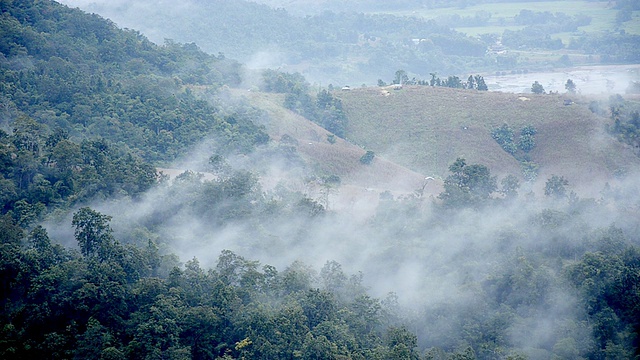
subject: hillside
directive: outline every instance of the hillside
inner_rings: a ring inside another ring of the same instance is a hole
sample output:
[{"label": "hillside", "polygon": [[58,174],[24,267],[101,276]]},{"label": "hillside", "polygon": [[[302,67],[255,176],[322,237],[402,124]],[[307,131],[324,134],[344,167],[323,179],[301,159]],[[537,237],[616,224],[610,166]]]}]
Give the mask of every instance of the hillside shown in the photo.
[{"label": "hillside", "polygon": [[[640,105],[612,96],[612,108],[575,97],[577,104],[562,106],[563,96],[525,96],[423,87],[383,91],[373,88],[330,93],[323,89],[316,95],[303,76],[264,71],[264,84],[242,89],[243,66],[225,56],[204,54],[196,45],[169,41],[158,47],[136,31],[119,29],[114,23],[47,0],[0,1],[0,359],[188,359],[201,360],[264,359],[470,359],[640,359],[640,262],[638,164],[627,149],[602,132],[604,121],[589,111],[616,118],[612,132],[622,141],[639,147]],[[503,120],[514,129],[529,125],[516,151],[528,152],[543,169],[586,175],[584,183],[629,167],[628,183],[613,184],[597,200],[576,198],[558,177],[549,196],[529,196],[527,188],[517,191],[513,177],[498,197],[495,175],[518,170],[516,162],[487,136]],[[447,179],[446,165],[458,154],[491,167],[457,161]],[[337,138],[307,119],[334,130]],[[184,7],[204,0],[170,4]]]},{"label": "hillside", "polygon": [[[446,176],[448,166],[458,157],[465,157],[469,162],[485,164],[497,175],[521,174],[519,163],[492,139],[491,130],[505,123],[517,130],[527,125],[533,125],[538,131],[536,138],[537,145],[530,154],[533,161],[540,166],[538,184],[552,174],[564,175],[571,184],[588,186],[590,191],[598,191],[617,171],[638,168],[640,160],[631,150],[603,132],[607,120],[592,114],[588,107],[590,99],[564,95],[525,95],[475,91],[423,86],[406,86],[401,90],[383,94],[380,88],[368,88],[337,92],[333,94],[341,99],[349,120],[347,132],[350,141],[372,150],[390,160],[424,174]],[[568,106],[564,105],[564,99],[571,99],[576,102]]]},{"label": "hillside", "polygon": [[[77,6],[110,19],[122,27],[137,29],[157,43],[170,39],[184,43],[194,42],[209,54],[222,54],[246,63],[251,68],[278,68],[291,72],[302,72],[311,82],[340,84],[369,82],[387,76],[400,67],[427,77],[428,71],[451,73],[466,71],[470,62],[475,68],[485,54],[486,44],[479,39],[468,37],[443,26],[417,18],[386,15],[369,15],[353,12],[325,12],[311,16],[293,16],[282,8],[274,8],[248,1],[186,1],[156,6],[154,1],[118,2],[102,1],[62,0],[70,6]],[[405,46],[411,37],[434,39],[425,47]]]},{"label": "hillside", "polygon": [[404,69],[411,77],[428,78],[430,72],[451,75],[485,72],[543,71],[575,65],[638,63],[640,58],[637,11],[625,12],[628,19],[619,24],[615,19],[623,2],[584,1],[510,2],[480,1],[464,2],[464,6],[445,1],[439,2],[325,1],[321,2],[295,1],[265,1],[269,6],[247,1],[185,1],[157,6],[155,1],[145,0],[131,2],[96,0],[60,0],[71,6],[77,6],[110,19],[120,26],[138,30],[160,45],[167,39],[185,43],[194,42],[209,54],[223,54],[246,63],[251,68],[278,68],[288,72],[301,72],[312,82],[325,85],[372,84],[378,79],[387,80],[397,69]]},{"label": "hillside", "polygon": [[[309,173],[322,176],[337,175],[341,181],[341,185],[330,194],[331,208],[335,210],[342,209],[368,216],[379,200],[379,194],[389,190],[395,197],[410,194],[424,186],[424,195],[437,196],[442,190],[442,182],[436,179],[425,182],[425,175],[398,164],[384,157],[376,156],[371,164],[361,164],[360,159],[366,152],[363,148],[337,137],[332,145],[327,139],[329,132],[318,125],[295,113],[281,106],[284,99],[284,94],[272,94],[257,92],[235,91],[235,97],[245,97],[253,105],[267,112],[269,116],[267,122],[263,124],[270,137],[281,144],[293,146],[306,165]],[[262,179],[263,184],[268,188],[281,179],[267,176]],[[311,196],[319,196],[319,189],[306,189]],[[289,173],[288,185],[295,188],[292,182],[298,179]],[[362,213],[359,204],[369,210]]]}]

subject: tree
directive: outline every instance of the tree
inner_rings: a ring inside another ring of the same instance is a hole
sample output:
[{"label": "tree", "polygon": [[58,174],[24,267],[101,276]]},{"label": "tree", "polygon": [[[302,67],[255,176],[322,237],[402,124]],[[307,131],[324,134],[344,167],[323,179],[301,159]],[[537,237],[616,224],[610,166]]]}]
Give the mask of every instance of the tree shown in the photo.
[{"label": "tree", "polygon": [[432,86],[439,86],[441,85],[441,81],[439,77],[437,77],[437,73],[435,71],[434,73],[430,73],[431,77],[430,82],[429,80],[429,85]]},{"label": "tree", "polygon": [[545,185],[545,195],[550,197],[559,198],[564,198],[566,195],[566,187],[568,184],[568,180],[561,176],[553,175],[547,181]]},{"label": "tree", "polygon": [[535,135],[538,131],[531,125],[527,125],[521,130],[518,144],[518,148],[519,148],[526,153],[530,152],[535,146]]},{"label": "tree", "polygon": [[520,185],[518,178],[515,176],[510,174],[501,180],[501,188],[500,192],[504,195],[506,199],[512,199],[518,196],[517,190],[519,189]]},{"label": "tree", "polygon": [[371,164],[375,156],[375,154],[373,151],[369,150],[358,160],[363,164],[367,165]]},{"label": "tree", "polygon": [[455,76],[449,76],[445,82],[444,81],[444,85],[445,87],[454,88],[463,88],[463,84],[461,79],[459,77]]},{"label": "tree", "polygon": [[112,234],[112,230],[109,224],[111,217],[107,215],[102,214],[87,207],[79,209],[73,216],[72,224],[75,228],[74,233],[82,254],[88,258],[96,258],[102,261],[108,260],[112,257],[116,242]]},{"label": "tree", "polygon": [[545,91],[542,85],[537,81],[536,81],[532,84],[531,88],[531,92],[535,94],[544,94],[545,92]]},{"label": "tree", "polygon": [[516,154],[517,147],[514,143],[514,132],[506,123],[501,126],[492,130],[492,136],[497,143],[507,152],[512,155]]},{"label": "tree", "polygon": [[576,86],[574,82],[570,79],[569,78],[565,84],[565,88],[568,92],[573,94],[576,93]]},{"label": "tree", "polygon": [[443,192],[439,194],[438,198],[443,200],[443,205],[449,207],[463,207],[468,206],[477,207],[481,205],[489,199],[491,194],[497,190],[497,182],[496,177],[491,176],[490,171],[486,166],[478,164],[467,165],[465,158],[459,158],[448,168],[452,174],[445,179]]},{"label": "tree", "polygon": [[420,358],[416,350],[417,346],[417,336],[404,328],[390,327],[385,335],[387,345],[389,349],[388,359],[416,360]]},{"label": "tree", "polygon": [[394,82],[392,83],[396,84],[400,84],[401,85],[407,82],[409,79],[407,74],[406,71],[402,70],[397,70],[395,74]]},{"label": "tree", "polygon": [[474,77],[471,75],[470,75],[467,81],[466,86],[467,89],[475,89],[476,87],[476,85]]},{"label": "tree", "polygon": [[479,75],[476,75],[475,78],[476,86],[477,90],[482,91],[488,91],[488,86],[487,86],[483,77]]}]

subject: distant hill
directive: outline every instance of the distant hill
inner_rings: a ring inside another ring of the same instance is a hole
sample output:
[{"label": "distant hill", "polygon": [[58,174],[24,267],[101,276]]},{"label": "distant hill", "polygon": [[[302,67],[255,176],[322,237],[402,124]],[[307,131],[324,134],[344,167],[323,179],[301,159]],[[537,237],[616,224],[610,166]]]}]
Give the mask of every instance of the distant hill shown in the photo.
[{"label": "distant hill", "polygon": [[[429,71],[444,73],[456,73],[466,69],[468,60],[477,68],[478,58],[484,57],[487,44],[478,39],[469,37],[433,22],[416,18],[387,15],[370,15],[353,12],[324,12],[311,16],[294,16],[282,8],[271,8],[266,5],[247,1],[199,1],[193,0],[157,5],[155,1],[145,0],[129,2],[63,0],[71,6],[81,6],[84,10],[97,13],[112,20],[120,26],[138,30],[160,45],[166,38],[183,43],[194,42],[210,54],[223,53],[254,68],[280,68],[290,72],[301,71],[310,81],[325,84],[370,83],[379,78],[390,77],[399,67],[426,77]],[[411,38],[428,39],[421,47],[409,43]]]},{"label": "distant hill", "polygon": [[[524,187],[542,195],[545,181],[554,174],[567,178],[572,188],[581,195],[597,197],[607,182],[615,184],[618,176],[640,168],[640,159],[630,146],[620,143],[604,130],[610,120],[594,114],[588,109],[592,99],[564,94],[543,95],[490,92],[423,86],[405,86],[400,90],[387,90],[377,87],[359,88],[346,91],[334,91],[333,95],[341,99],[348,121],[346,141],[339,138],[333,146],[326,140],[329,132],[310,121],[282,107],[285,95],[254,92],[243,94],[254,105],[270,114],[269,124],[264,125],[272,139],[280,141],[288,136],[296,140],[295,149],[318,174],[337,174],[346,183],[366,188],[378,188],[410,192],[419,188],[428,175],[442,180],[449,174],[448,167],[460,156],[469,162],[486,165],[500,179],[509,174],[516,175],[525,183],[521,164],[515,157],[505,151],[492,137],[492,131],[506,123],[514,131],[517,139],[520,130],[528,124],[536,129],[535,146],[529,154],[531,162],[538,166],[537,181]],[[358,162],[367,149],[374,151],[376,156],[373,166],[364,166]],[[435,183],[426,188],[428,194],[437,195],[442,188]]]},{"label": "distant hill", "polygon": [[[447,176],[448,166],[458,157],[464,157],[469,162],[487,165],[496,175],[522,174],[517,160],[501,148],[491,135],[492,130],[506,123],[517,132],[524,126],[531,125],[537,129],[536,146],[530,153],[531,160],[539,165],[538,187],[552,174],[564,175],[571,184],[585,186],[593,193],[601,189],[606,181],[612,181],[614,174],[640,167],[640,158],[635,156],[631,148],[618,142],[604,131],[607,119],[594,115],[589,109],[589,99],[561,94],[545,95],[497,93],[423,86],[405,86],[402,90],[385,92],[378,88],[367,88],[335,92],[334,95],[340,98],[349,120],[347,136],[350,141],[373,151],[396,163],[424,174]],[[565,105],[564,99],[573,101],[572,105]]]},{"label": "distant hill", "polygon": [[227,110],[223,105],[210,103],[195,97],[193,89],[205,86],[212,92],[227,84],[238,84],[240,80],[240,64],[227,58],[208,55],[193,45],[170,43],[158,47],[136,31],[118,29],[113,22],[51,1],[0,1],[0,161],[0,213],[5,214],[20,205],[28,209],[14,216],[19,223],[29,225],[48,210],[74,205],[94,199],[125,195],[138,196],[157,182],[154,165],[170,162],[190,151],[195,144],[207,138],[210,152],[222,153],[249,153],[259,144],[269,142],[268,135],[252,122],[260,115],[248,106]]},{"label": "distant hill", "polygon": [[1,2],[0,36],[0,99],[3,113],[0,119],[0,128],[11,131],[14,121],[22,116],[29,117],[44,126],[44,137],[58,128],[75,140],[100,137],[117,144],[121,148],[130,148],[147,160],[156,161],[170,161],[207,136],[217,135],[225,147],[250,151],[254,144],[267,142],[266,134],[252,124],[252,119],[241,115],[224,113],[220,108],[195,98],[189,88],[196,86],[208,86],[212,91],[224,84],[233,86],[241,82],[241,65],[236,61],[203,53],[196,45],[170,42],[158,47],[137,31],[118,29],[114,23],[97,15],[70,8],[52,1],[22,1],[18,2]]},{"label": "distant hill", "polygon": [[[255,106],[265,111],[269,114],[265,129],[271,138],[281,144],[292,146],[303,161],[309,174],[317,176],[339,176],[342,185],[331,194],[333,210],[342,207],[353,209],[360,202],[368,204],[366,208],[370,211],[378,201],[381,193],[389,190],[395,197],[410,194],[422,188],[425,196],[437,196],[442,190],[442,181],[438,179],[425,180],[425,175],[398,164],[383,156],[376,156],[371,164],[365,165],[360,162],[360,158],[366,153],[365,149],[337,137],[332,145],[327,138],[331,133],[305,118],[283,107],[284,95],[258,92],[243,92],[237,91],[234,95],[245,97]],[[262,182],[268,187],[272,186],[280,179],[266,176]],[[312,197],[315,189],[306,188]],[[294,177],[289,176],[289,185],[292,186],[291,181]],[[372,215],[367,212],[361,215]]]}]

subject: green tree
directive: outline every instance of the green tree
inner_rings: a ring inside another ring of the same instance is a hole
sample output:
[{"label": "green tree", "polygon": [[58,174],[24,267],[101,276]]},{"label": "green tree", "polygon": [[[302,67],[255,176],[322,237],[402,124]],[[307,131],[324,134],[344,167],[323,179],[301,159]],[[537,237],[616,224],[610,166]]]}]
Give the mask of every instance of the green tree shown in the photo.
[{"label": "green tree", "polygon": [[401,327],[390,327],[385,334],[386,344],[389,349],[389,359],[398,360],[418,360],[420,357],[416,350],[417,348],[417,336],[406,329]]},{"label": "green tree", "polygon": [[305,337],[301,352],[301,358],[305,360],[319,360],[338,359],[339,354],[337,346],[329,341],[324,335],[314,336],[310,331]]},{"label": "green tree", "polygon": [[543,86],[537,81],[536,81],[532,84],[531,88],[531,92],[535,94],[544,94],[545,92],[545,90]]},{"label": "green tree", "polygon": [[545,184],[545,195],[550,197],[557,198],[563,198],[567,196],[566,187],[569,183],[563,176],[552,175],[547,181]]},{"label": "green tree", "polygon": [[517,191],[520,187],[520,182],[516,176],[510,174],[501,180],[501,187],[500,192],[504,195],[506,199],[513,199],[517,197],[518,193]]},{"label": "green tree", "polygon": [[491,134],[493,138],[502,148],[504,150],[510,154],[513,155],[517,152],[517,147],[514,142],[514,132],[506,123],[501,126],[492,130]]},{"label": "green tree", "polygon": [[476,89],[477,85],[473,76],[471,75],[470,75],[467,80],[466,86],[464,86],[468,89]]},{"label": "green tree", "polygon": [[536,145],[535,141],[535,137],[537,130],[531,125],[527,125],[522,129],[520,133],[520,137],[518,143],[518,148],[527,153],[531,151]]},{"label": "green tree", "polygon": [[407,74],[406,71],[402,70],[397,70],[395,73],[395,77],[393,81],[393,84],[399,84],[401,85],[406,83],[409,79]]},{"label": "green tree", "polygon": [[363,164],[368,165],[372,163],[375,157],[375,153],[373,151],[369,150],[367,150],[365,154],[361,157],[359,161]]},{"label": "green tree", "polygon": [[115,254],[116,241],[112,234],[112,230],[109,224],[111,217],[107,215],[102,214],[87,207],[79,209],[73,216],[72,223],[75,229],[74,233],[82,254],[88,258],[95,258],[101,261],[111,259]]},{"label": "green tree", "polygon": [[479,75],[474,76],[477,90],[482,91],[488,91],[488,87],[483,77]]},{"label": "green tree", "polygon": [[444,181],[444,191],[437,197],[442,200],[444,206],[449,207],[467,207],[465,206],[477,207],[483,204],[490,198],[491,194],[497,190],[497,181],[496,177],[491,176],[490,171],[486,166],[478,164],[467,165],[464,158],[459,158],[448,168],[451,173]]},{"label": "green tree", "polygon": [[569,93],[574,94],[576,93],[576,86],[574,82],[570,79],[569,78],[565,84],[565,88]]},{"label": "green tree", "polygon": [[459,77],[455,76],[450,76],[444,81],[443,86],[451,88],[463,88],[464,86],[461,79]]}]

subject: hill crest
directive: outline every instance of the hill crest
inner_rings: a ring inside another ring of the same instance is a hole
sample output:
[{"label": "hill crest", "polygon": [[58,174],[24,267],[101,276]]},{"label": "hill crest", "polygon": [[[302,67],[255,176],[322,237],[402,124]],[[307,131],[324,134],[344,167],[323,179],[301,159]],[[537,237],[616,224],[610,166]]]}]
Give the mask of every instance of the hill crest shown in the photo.
[{"label": "hill crest", "polygon": [[590,99],[576,95],[560,94],[519,94],[477,91],[424,86],[404,86],[402,90],[393,91],[387,94],[378,88],[364,88],[338,92],[333,95],[341,99],[349,121],[347,132],[350,141],[372,150],[401,165],[418,172],[446,177],[449,165],[458,157],[464,157],[471,163],[479,163],[488,166],[498,177],[508,174],[521,175],[520,166],[517,160],[501,148],[491,136],[491,131],[505,123],[517,131],[528,124],[537,128],[536,147],[530,152],[531,160],[541,167],[535,188],[539,189],[550,174],[564,175],[573,184],[593,194],[595,184],[600,190],[606,181],[613,181],[613,175],[620,170],[638,168],[640,160],[629,147],[620,143],[604,131],[608,119],[597,116],[589,110]]}]

